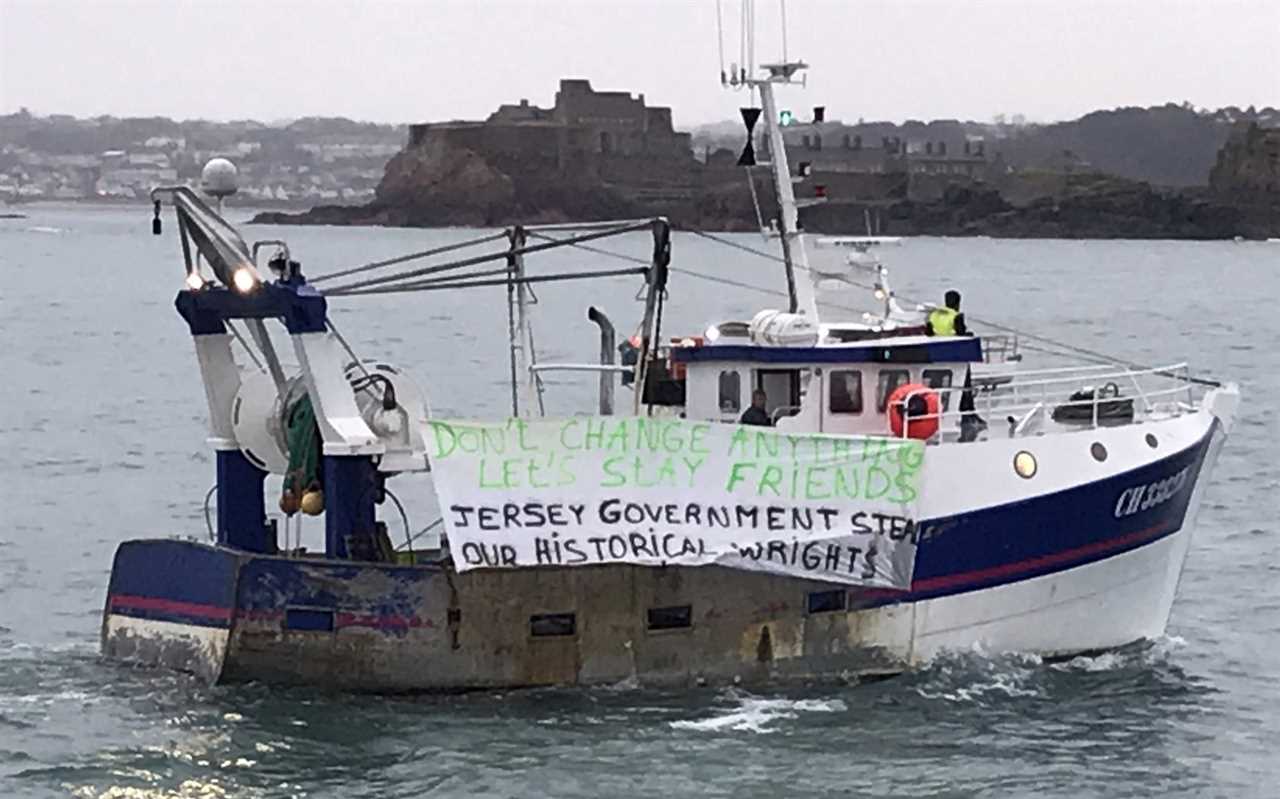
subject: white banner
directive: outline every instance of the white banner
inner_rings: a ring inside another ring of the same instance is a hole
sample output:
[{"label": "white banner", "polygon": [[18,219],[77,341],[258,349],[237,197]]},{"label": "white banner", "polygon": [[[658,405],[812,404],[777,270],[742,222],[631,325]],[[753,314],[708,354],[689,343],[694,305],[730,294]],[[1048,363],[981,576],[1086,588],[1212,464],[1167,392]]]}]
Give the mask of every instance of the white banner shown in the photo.
[{"label": "white banner", "polygon": [[917,544],[915,512],[925,448],[922,442],[887,438],[793,433],[767,428],[661,418],[621,417],[577,417],[566,419],[513,419],[494,423],[430,420],[428,434],[430,466],[456,568],[564,566],[610,563],[694,565],[714,564],[864,586],[909,589]]}]

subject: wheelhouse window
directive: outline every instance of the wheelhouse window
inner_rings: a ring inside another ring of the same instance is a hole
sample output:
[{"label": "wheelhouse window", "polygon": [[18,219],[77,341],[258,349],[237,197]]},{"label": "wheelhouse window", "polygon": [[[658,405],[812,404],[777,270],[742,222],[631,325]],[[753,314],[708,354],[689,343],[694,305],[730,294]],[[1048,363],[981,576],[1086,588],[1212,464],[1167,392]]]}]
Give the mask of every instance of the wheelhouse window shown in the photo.
[{"label": "wheelhouse window", "polygon": [[798,412],[800,400],[800,370],[796,369],[783,370],[777,369],[757,369],[756,374],[756,387],[766,393],[766,411],[774,421],[783,416],[793,415]]},{"label": "wheelhouse window", "polygon": [[863,409],[862,384],[862,376],[860,371],[854,370],[834,370],[829,373],[829,412],[840,414],[860,414]]},{"label": "wheelhouse window", "polygon": [[877,410],[881,413],[885,412],[889,396],[899,387],[906,384],[910,381],[909,370],[887,369],[879,371],[877,390]]},{"label": "wheelhouse window", "polygon": [[741,408],[741,380],[738,371],[729,370],[720,372],[718,384],[719,405],[721,413],[737,413]]},{"label": "wheelhouse window", "polygon": [[[953,372],[949,369],[925,369],[922,375],[924,384],[930,388],[937,389],[947,389],[953,386]],[[941,406],[944,411],[948,410],[951,392],[938,392],[941,400]]]}]

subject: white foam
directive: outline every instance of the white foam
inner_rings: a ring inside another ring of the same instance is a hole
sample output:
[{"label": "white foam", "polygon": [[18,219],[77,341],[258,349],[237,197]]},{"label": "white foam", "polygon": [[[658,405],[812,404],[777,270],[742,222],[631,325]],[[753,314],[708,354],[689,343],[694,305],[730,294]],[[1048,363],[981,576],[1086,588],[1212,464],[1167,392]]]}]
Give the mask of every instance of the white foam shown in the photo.
[{"label": "white foam", "polygon": [[1121,668],[1131,664],[1132,659],[1115,652],[1107,652],[1094,656],[1079,656],[1063,663],[1053,664],[1052,669],[1059,671],[1105,672]]},{"label": "white foam", "polygon": [[726,731],[764,733],[771,732],[770,724],[781,719],[795,719],[800,713],[813,712],[842,712],[847,710],[847,705],[839,699],[825,700],[810,699],[805,700],[771,699],[748,696],[736,696],[737,706],[705,719],[672,721],[669,726],[675,729],[703,732],[721,732]]},{"label": "white foam", "polygon": [[916,693],[924,698],[960,703],[978,702],[990,697],[1040,697],[1044,695],[1042,688],[1033,684],[1035,676],[1044,663],[1041,657],[1026,653],[1002,653],[995,655],[976,645],[968,650],[943,653],[928,662],[921,675],[928,678],[925,684],[915,687]]},{"label": "white foam", "polygon": [[1042,697],[1042,689],[1025,686],[1026,676],[1012,673],[1000,673],[992,676],[989,680],[972,682],[946,690],[931,691],[919,686],[916,690],[921,697],[929,699],[938,699],[958,703],[978,702],[991,695],[1010,697]]}]

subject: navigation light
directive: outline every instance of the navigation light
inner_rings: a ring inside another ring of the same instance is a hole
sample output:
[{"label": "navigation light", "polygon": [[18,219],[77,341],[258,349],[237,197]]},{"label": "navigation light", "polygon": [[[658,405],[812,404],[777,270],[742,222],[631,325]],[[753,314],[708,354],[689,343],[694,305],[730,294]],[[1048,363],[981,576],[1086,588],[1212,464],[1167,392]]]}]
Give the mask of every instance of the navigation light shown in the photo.
[{"label": "navigation light", "polygon": [[243,267],[236,270],[233,274],[232,279],[233,287],[239,292],[243,294],[249,293],[257,286],[257,280],[249,269]]}]

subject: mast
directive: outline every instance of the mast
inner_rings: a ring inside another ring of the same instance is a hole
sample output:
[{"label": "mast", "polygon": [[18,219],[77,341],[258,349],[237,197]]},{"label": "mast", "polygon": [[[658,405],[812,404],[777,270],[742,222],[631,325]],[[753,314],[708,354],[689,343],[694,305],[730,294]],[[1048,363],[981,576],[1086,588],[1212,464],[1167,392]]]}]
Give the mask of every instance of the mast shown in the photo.
[{"label": "mast", "polygon": [[[769,138],[770,159],[769,166],[780,208],[778,224],[791,304],[790,311],[809,317],[814,325],[818,325],[818,309],[803,236],[798,225],[798,211],[774,89],[775,84],[793,84],[795,74],[808,67],[803,61],[761,65],[769,73],[766,77],[746,80],[747,84],[760,90],[766,134]],[[796,271],[804,273],[797,277]]]}]

